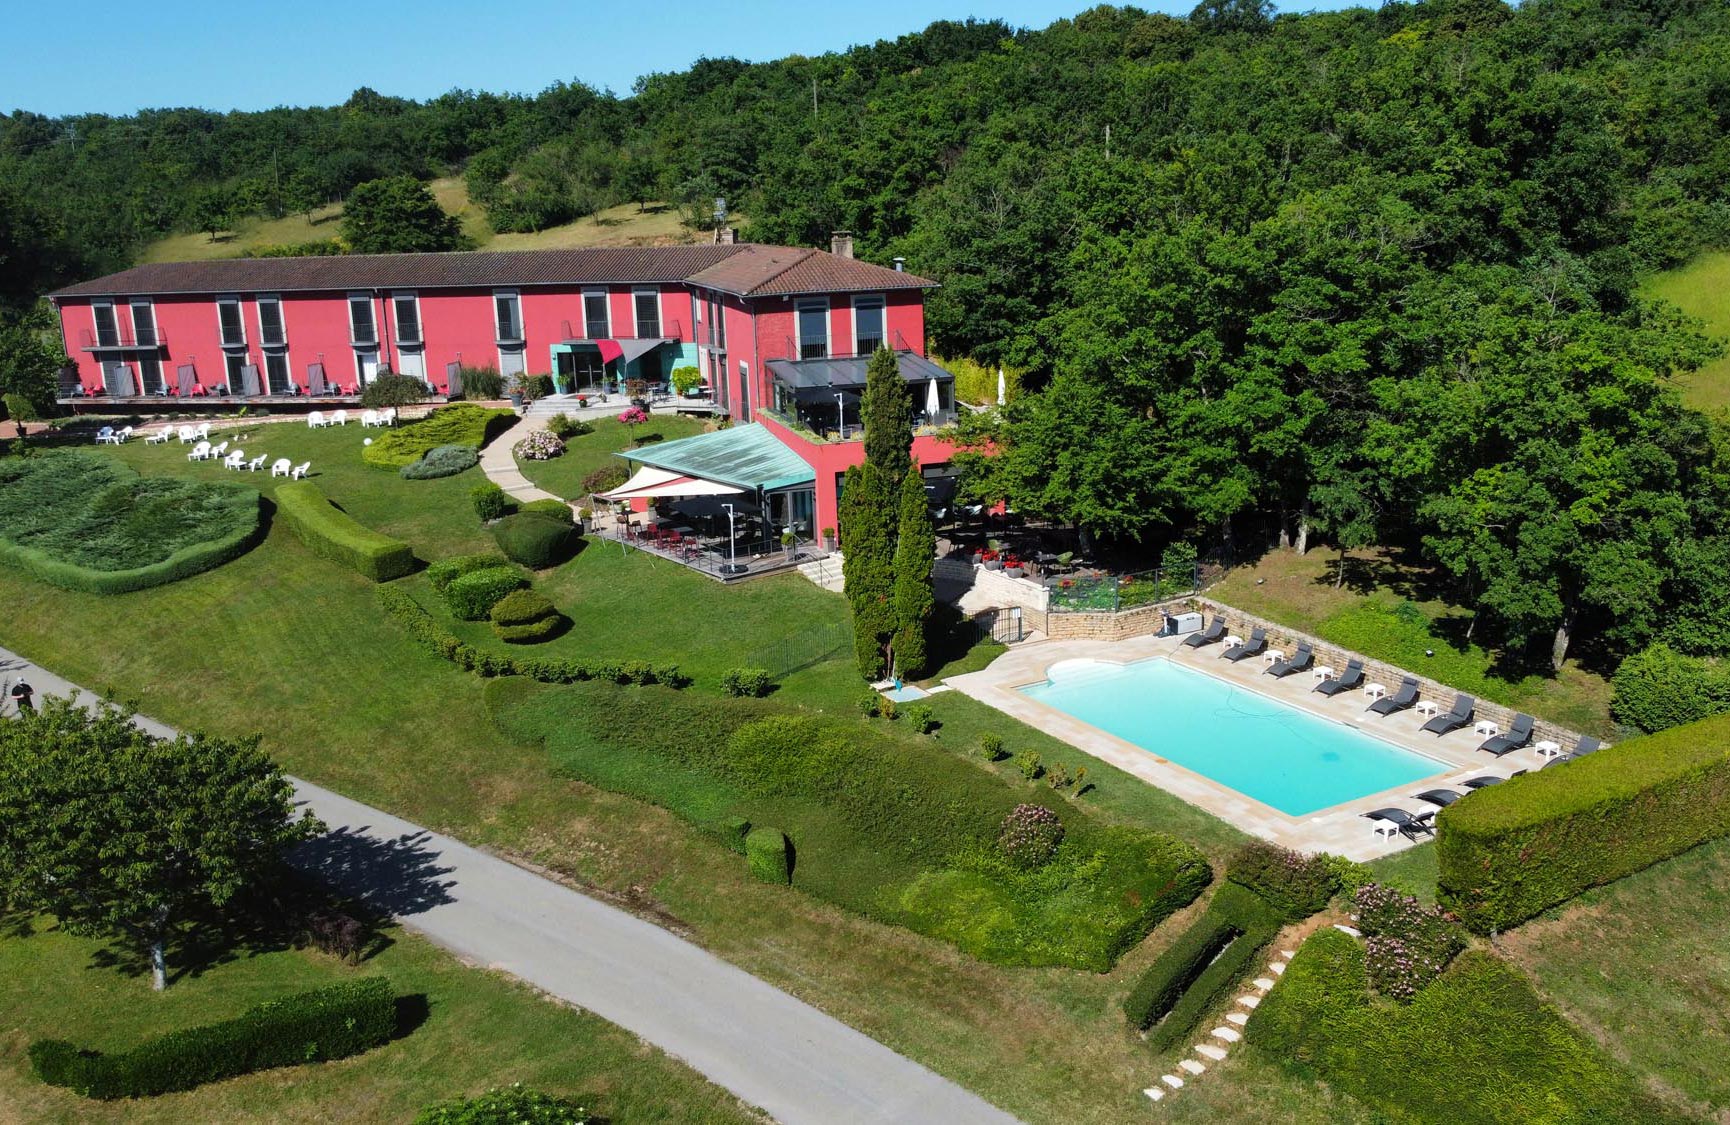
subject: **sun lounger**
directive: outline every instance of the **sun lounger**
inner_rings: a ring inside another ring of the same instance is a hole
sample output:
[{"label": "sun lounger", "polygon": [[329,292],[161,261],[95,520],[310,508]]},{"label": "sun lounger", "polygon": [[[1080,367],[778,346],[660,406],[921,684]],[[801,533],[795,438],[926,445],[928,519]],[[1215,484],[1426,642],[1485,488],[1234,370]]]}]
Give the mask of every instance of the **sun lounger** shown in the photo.
[{"label": "sun lounger", "polygon": [[154,445],[168,442],[174,435],[172,427],[166,427],[153,433],[145,439],[146,444]]},{"label": "sun lounger", "polygon": [[1492,775],[1486,775],[1469,779],[1459,783],[1462,787],[1474,790],[1502,783],[1507,779]]},{"label": "sun lounger", "polygon": [[115,439],[115,432],[112,426],[104,426],[100,428],[95,437],[96,444],[119,444]]},{"label": "sun lounger", "polygon": [[292,468],[291,479],[302,479],[306,477],[310,469],[310,462],[306,462]]},{"label": "sun lounger", "polygon": [[1414,814],[1405,810],[1389,807],[1362,814],[1364,818],[1390,825],[1400,833],[1414,839],[1420,834],[1434,835],[1433,820],[1437,810],[1427,810]]},{"label": "sun lounger", "polygon": [[1260,654],[1266,647],[1265,630],[1260,627],[1256,627],[1252,631],[1248,640],[1233,646],[1220,654],[1225,659],[1234,662]]},{"label": "sun lounger", "polygon": [[1312,646],[1307,642],[1303,642],[1298,645],[1291,658],[1276,661],[1267,667],[1264,672],[1279,678],[1310,669],[1314,659]]},{"label": "sun lounger", "polygon": [[1223,616],[1216,616],[1205,630],[1189,635],[1183,642],[1185,647],[1199,648],[1223,640],[1227,633],[1227,629]]},{"label": "sun lounger", "polygon": [[1418,701],[1419,687],[1417,680],[1411,677],[1405,677],[1394,696],[1386,696],[1371,703],[1368,710],[1383,716],[1411,708]]},{"label": "sun lounger", "polygon": [[1603,748],[1600,740],[1593,736],[1581,736],[1571,757],[1582,757]]},{"label": "sun lounger", "polygon": [[271,473],[272,477],[281,476],[289,476],[292,468],[292,464],[290,460],[286,458],[280,458],[271,465]]},{"label": "sun lounger", "polygon": [[200,441],[194,447],[187,456],[188,461],[198,461],[208,459],[212,453],[209,441]]},{"label": "sun lounger", "polygon": [[1434,716],[1421,727],[1423,731],[1433,733],[1439,737],[1464,726],[1471,722],[1475,711],[1475,701],[1473,697],[1463,693],[1457,695],[1452,708],[1448,713]]},{"label": "sun lounger", "polygon": [[1453,790],[1437,788],[1425,791],[1414,795],[1413,799],[1425,802],[1440,807],[1446,807],[1459,800],[1464,794]]},{"label": "sun lounger", "polygon": [[1492,737],[1485,742],[1477,749],[1489,752],[1498,757],[1526,746],[1533,740],[1535,721],[1532,716],[1522,713],[1516,714],[1508,732]]},{"label": "sun lounger", "polygon": [[1335,677],[1320,681],[1312,690],[1331,697],[1345,691],[1356,689],[1362,684],[1364,677],[1363,662],[1359,659],[1354,658],[1349,660],[1342,673]]}]

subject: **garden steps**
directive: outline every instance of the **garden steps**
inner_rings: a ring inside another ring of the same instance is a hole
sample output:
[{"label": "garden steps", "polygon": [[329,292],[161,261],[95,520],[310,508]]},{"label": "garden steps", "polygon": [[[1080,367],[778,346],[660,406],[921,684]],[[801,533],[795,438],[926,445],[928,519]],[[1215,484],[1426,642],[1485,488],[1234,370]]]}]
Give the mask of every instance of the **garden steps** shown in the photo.
[{"label": "garden steps", "polygon": [[1194,1047],[1195,1052],[1214,1062],[1224,1061],[1228,1053],[1224,1048],[1201,1042]]},{"label": "garden steps", "polygon": [[1205,1072],[1206,1069],[1205,1065],[1191,1058],[1186,1058],[1178,1062],[1178,1067],[1192,1076],[1199,1075]]},{"label": "garden steps", "polygon": [[1333,928],[1351,937],[1358,938],[1362,937],[1361,931],[1353,927],[1343,924],[1335,924]]},{"label": "garden steps", "polygon": [[1275,983],[1274,979],[1266,978],[1257,978],[1252,982],[1253,986],[1264,993],[1271,989]]},{"label": "garden steps", "polygon": [[844,582],[841,554],[832,554],[799,565],[796,570],[819,588],[835,592],[843,592]]},{"label": "garden steps", "polygon": [[1222,1026],[1214,1029],[1209,1033],[1212,1037],[1226,1043],[1235,1043],[1241,1040],[1241,1033],[1233,1028]]},{"label": "garden steps", "polygon": [[1261,1002],[1261,997],[1256,995],[1246,995],[1237,998],[1236,1003],[1251,1009],[1258,1007]]},{"label": "garden steps", "polygon": [[1143,1091],[1148,1098],[1157,1103],[1165,1097],[1165,1091],[1157,1087],[1149,1087]]},{"label": "garden steps", "polygon": [[1160,1081],[1170,1088],[1174,1090],[1183,1088],[1184,1080],[1176,1075],[1167,1074],[1161,1076]]},{"label": "garden steps", "polygon": [[1247,1024],[1249,1017],[1247,1013],[1234,1011],[1226,1014],[1224,1018],[1228,1022],[1240,1028]]}]

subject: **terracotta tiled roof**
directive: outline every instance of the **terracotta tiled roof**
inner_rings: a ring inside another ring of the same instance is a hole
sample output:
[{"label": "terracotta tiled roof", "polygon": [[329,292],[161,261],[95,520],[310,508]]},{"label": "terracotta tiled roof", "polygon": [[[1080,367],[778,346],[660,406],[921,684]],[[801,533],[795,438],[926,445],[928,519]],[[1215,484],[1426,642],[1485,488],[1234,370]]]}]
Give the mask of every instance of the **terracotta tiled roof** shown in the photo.
[{"label": "terracotta tiled roof", "polygon": [[60,289],[50,296],[73,297],[387,289],[690,282],[741,295],[762,295],[878,289],[932,287],[935,282],[817,250],[746,244],[239,259],[148,264]]}]

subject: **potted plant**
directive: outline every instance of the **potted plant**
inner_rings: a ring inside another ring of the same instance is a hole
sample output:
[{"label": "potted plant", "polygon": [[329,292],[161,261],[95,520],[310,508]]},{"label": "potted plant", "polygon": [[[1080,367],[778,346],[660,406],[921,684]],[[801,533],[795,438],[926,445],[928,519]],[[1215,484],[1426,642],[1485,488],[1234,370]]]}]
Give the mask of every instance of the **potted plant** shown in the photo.
[{"label": "potted plant", "polygon": [[1013,578],[1022,577],[1025,573],[1025,568],[1021,560],[1012,553],[1001,556],[1001,564],[1005,576]]},{"label": "potted plant", "polygon": [[589,396],[584,393],[580,393],[576,396],[579,407],[587,407],[589,400]]},{"label": "potted plant", "polygon": [[1003,569],[1004,561],[999,551],[989,547],[980,553],[981,562],[985,569],[994,571]]},{"label": "potted plant", "polygon": [[825,549],[829,551],[834,551],[837,545],[835,529],[832,527],[824,527],[821,533]]},{"label": "potted plant", "polygon": [[796,537],[791,530],[786,530],[781,534],[780,541],[782,546],[789,556],[791,556],[797,541]]},{"label": "potted plant", "polygon": [[508,398],[513,409],[521,411],[525,404],[525,399],[523,383],[524,381],[521,376],[513,376],[507,388]]},{"label": "potted plant", "polygon": [[593,510],[589,507],[580,507],[577,513],[580,528],[586,533],[591,530],[591,523],[594,515]]}]

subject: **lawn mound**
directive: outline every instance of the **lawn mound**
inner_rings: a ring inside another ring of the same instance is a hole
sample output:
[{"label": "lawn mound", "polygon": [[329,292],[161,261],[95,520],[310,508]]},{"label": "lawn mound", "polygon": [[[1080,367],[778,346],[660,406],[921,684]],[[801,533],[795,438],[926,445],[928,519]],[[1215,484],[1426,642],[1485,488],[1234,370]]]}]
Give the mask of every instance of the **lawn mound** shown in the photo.
[{"label": "lawn mound", "polygon": [[431,451],[442,446],[465,446],[480,449],[510,426],[516,415],[510,410],[488,408],[468,403],[460,403],[436,409],[420,420],[384,430],[362,449],[362,460],[373,467],[399,472],[406,466],[418,462]]},{"label": "lawn mound", "polygon": [[209,570],[245,553],[260,537],[260,498],[257,491],[240,485],[169,478],[144,478],[125,465],[98,455],[65,451],[0,461],[0,560],[48,584],[81,592],[115,594],[166,584]]},{"label": "lawn mound", "polygon": [[[792,884],[862,914],[949,941],[974,957],[1001,964],[1107,970],[1162,919],[1193,900],[1212,878],[1204,857],[1190,845],[1169,835],[1100,823],[1083,808],[1047,790],[1007,783],[967,761],[853,721],[801,712],[756,699],[700,697],[657,688],[628,693],[599,683],[550,688],[512,679],[488,685],[489,707],[497,724],[516,740],[544,745],[559,769],[599,787],[658,804],[707,829],[738,819],[782,829],[793,842]],[[1049,809],[1062,824],[1061,842],[1048,861],[1028,868],[1015,863],[999,847],[999,829],[1009,812],[1029,803]]]}]

